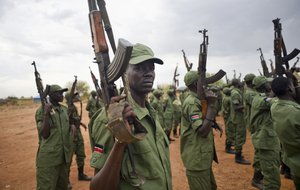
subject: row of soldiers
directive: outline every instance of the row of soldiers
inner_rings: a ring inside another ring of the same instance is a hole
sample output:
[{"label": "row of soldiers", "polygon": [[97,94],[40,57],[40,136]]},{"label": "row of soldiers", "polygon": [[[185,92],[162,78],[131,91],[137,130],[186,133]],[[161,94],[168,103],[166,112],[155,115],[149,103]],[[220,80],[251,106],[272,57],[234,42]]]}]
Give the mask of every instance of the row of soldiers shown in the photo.
[{"label": "row of soldiers", "polygon": [[[294,181],[296,188],[299,189],[299,139],[299,128],[297,131],[297,120],[296,115],[300,113],[300,108],[295,99],[295,89],[290,80],[284,77],[279,77],[274,79],[263,76],[256,76],[251,73],[244,76],[244,84],[237,79],[233,79],[231,83],[228,87],[223,88],[223,94],[222,111],[226,128],[226,142],[225,151],[228,153],[236,153],[235,159],[237,163],[248,164],[251,163],[243,158],[239,160],[237,154],[241,151],[246,139],[246,128],[250,133],[254,150],[254,156],[253,163],[254,173],[251,184],[258,189],[280,189],[280,173],[285,175],[285,177],[290,178],[289,167],[291,167],[292,177]],[[233,144],[236,149],[231,149]],[[293,110],[293,113],[289,112]]]},{"label": "row of soldiers", "polygon": [[[89,129],[92,152],[90,166],[95,168],[95,174],[90,184],[90,189],[172,189],[172,179],[169,154],[170,133],[175,124],[174,107],[176,101],[175,90],[168,91],[166,95],[166,103],[156,103],[161,106],[162,114],[154,109],[154,98],[151,106],[148,100],[148,95],[151,91],[155,75],[155,65],[163,64],[162,60],[155,57],[151,49],[143,44],[134,44],[129,65],[126,70],[130,92],[126,103],[123,96],[113,97],[111,101],[122,103],[121,120],[126,128],[134,134],[137,126],[142,127],[146,134],[141,140],[133,142],[125,142],[120,140],[109,131],[109,127],[114,124],[107,115],[112,114],[104,107],[99,106],[94,109],[92,104],[98,105],[95,91],[91,95],[87,107],[90,116]],[[270,107],[271,99],[269,95],[270,88],[265,87],[269,82],[264,76],[252,79],[258,93],[252,97],[251,109],[246,108],[244,104],[243,84],[237,80],[232,80],[232,85],[229,89],[230,93],[230,113],[226,121],[226,129],[230,128],[229,119],[234,129],[233,139],[227,131],[226,150],[231,153],[235,153],[235,161],[240,164],[251,164],[242,156],[242,148],[245,142],[246,132],[244,114],[245,110],[250,110],[250,120],[253,142],[257,139],[255,163],[259,163],[265,189],[280,189],[280,177],[278,184],[279,166],[279,138],[283,152],[283,160],[290,168],[297,189],[299,189],[299,139],[298,118],[300,108],[291,95],[295,88],[283,77],[279,77],[272,82],[272,89],[279,100]],[[181,107],[180,138],[180,152],[185,167],[190,189],[217,189],[212,169],[212,160],[218,161],[214,146],[212,130],[218,110],[217,106],[217,96],[210,91],[206,92],[207,104],[207,114],[202,113],[202,104],[197,94],[197,84],[199,76],[197,71],[189,71],[183,78],[188,91],[182,98]],[[50,102],[37,110],[36,119],[40,138],[37,156],[37,189],[67,189],[68,177],[73,150],[74,135],[80,124],[77,119],[70,119],[66,106],[59,103],[63,101],[63,94],[66,90],[57,85],[51,85],[49,94]],[[291,105],[287,108],[293,113],[287,114],[285,108],[282,104]],[[162,92],[152,92],[161,96]],[[255,104],[255,97],[259,98]],[[258,173],[254,173],[254,180]],[[272,148],[266,148],[268,144]]]}]

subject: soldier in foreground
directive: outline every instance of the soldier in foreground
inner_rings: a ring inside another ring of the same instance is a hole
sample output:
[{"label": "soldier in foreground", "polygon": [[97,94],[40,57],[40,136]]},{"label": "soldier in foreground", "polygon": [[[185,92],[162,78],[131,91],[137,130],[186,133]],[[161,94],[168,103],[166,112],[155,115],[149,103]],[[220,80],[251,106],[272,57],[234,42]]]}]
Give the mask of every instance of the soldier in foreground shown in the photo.
[{"label": "soldier in foreground", "polygon": [[278,136],[282,145],[284,152],[283,158],[283,162],[290,168],[292,177],[296,188],[296,190],[300,190],[300,128],[300,106],[295,99],[296,95],[295,91],[295,87],[290,81],[290,80],[284,77],[278,77],[273,80],[271,86],[272,90],[279,100],[271,106],[271,114],[274,124],[275,129]]},{"label": "soldier in foreground", "polygon": [[[99,171],[92,180],[90,186],[90,190],[95,190],[99,189],[104,190],[129,189],[162,190],[168,190],[172,189],[171,172],[169,154],[169,142],[160,124],[157,113],[149,104],[146,100],[148,94],[152,88],[155,76],[155,63],[163,64],[162,60],[155,57],[151,49],[143,44],[136,44],[134,46],[126,73],[128,77],[129,86],[131,97],[126,97],[132,100],[132,105],[126,104],[122,113],[124,122],[128,124],[128,121],[136,117],[141,124],[148,132],[142,140],[132,143],[128,143],[121,142],[114,138],[105,125],[109,122],[105,114],[105,109],[100,113],[96,119],[93,126],[93,131],[95,139],[95,146],[91,160],[91,166],[95,168]],[[144,178],[143,184],[139,179]]]},{"label": "soldier in foreground", "polygon": [[63,101],[63,94],[67,89],[63,89],[58,85],[51,85],[49,91],[50,103],[46,103],[43,110],[42,106],[37,109],[35,118],[36,120],[38,132],[40,137],[39,145],[36,160],[36,169],[37,185],[37,189],[41,190],[46,189],[44,190],[52,189],[50,190],[59,189],[67,189],[68,185],[68,176],[69,166],[71,159],[72,150],[71,139],[71,134],[74,130],[75,125],[70,125],[69,122],[67,107],[59,103]]},{"label": "soldier in foreground", "polygon": [[214,147],[214,142],[212,130],[212,126],[215,117],[217,113],[216,103],[217,97],[211,94],[206,94],[207,102],[207,113],[205,119],[202,119],[202,115],[201,104],[200,100],[197,95],[197,83],[199,76],[197,71],[190,71],[185,75],[184,80],[185,84],[188,88],[190,90],[189,94],[183,103],[182,108],[181,135],[180,136],[181,140],[180,145],[181,157],[183,161],[184,165],[186,169],[186,173],[190,190],[213,190],[217,189],[216,181],[215,180],[212,169],[212,164],[213,160],[217,160]]}]

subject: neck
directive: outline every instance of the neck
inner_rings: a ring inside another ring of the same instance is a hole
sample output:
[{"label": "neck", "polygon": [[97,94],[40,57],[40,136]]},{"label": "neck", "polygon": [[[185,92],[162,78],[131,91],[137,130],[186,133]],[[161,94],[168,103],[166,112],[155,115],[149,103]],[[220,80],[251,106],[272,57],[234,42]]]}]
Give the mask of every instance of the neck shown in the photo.
[{"label": "neck", "polygon": [[140,106],[144,108],[145,107],[146,99],[146,94],[139,94],[133,91],[131,91],[131,95],[135,102]]}]

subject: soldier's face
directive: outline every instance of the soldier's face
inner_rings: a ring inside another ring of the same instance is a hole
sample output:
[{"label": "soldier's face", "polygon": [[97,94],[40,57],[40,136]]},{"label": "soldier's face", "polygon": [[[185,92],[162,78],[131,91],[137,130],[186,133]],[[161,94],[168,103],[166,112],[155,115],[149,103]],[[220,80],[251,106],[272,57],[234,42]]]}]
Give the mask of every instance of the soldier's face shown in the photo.
[{"label": "soldier's face", "polygon": [[61,91],[56,91],[58,92],[54,92],[54,93],[50,95],[50,98],[56,102],[62,102],[64,97],[63,94],[63,92]]},{"label": "soldier's face", "polygon": [[153,84],[155,77],[155,70],[154,72],[155,67],[153,62],[151,61],[146,61],[139,64],[133,65],[129,65],[126,72],[128,77],[129,85],[130,89],[138,93],[142,93],[145,94],[149,93],[152,89]]}]

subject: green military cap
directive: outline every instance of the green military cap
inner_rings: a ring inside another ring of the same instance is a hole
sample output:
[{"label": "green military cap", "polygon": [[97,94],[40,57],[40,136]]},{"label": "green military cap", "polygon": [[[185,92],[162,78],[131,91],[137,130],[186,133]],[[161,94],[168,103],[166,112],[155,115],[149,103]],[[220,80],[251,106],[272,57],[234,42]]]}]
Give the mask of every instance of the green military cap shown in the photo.
[{"label": "green military cap", "polygon": [[199,76],[197,71],[190,71],[186,73],[184,77],[184,81],[186,86],[188,86],[192,84],[194,82],[198,80]]},{"label": "green military cap", "polygon": [[49,92],[49,94],[53,94],[55,92],[64,92],[69,90],[67,88],[64,88],[64,89],[58,85],[54,84],[52,85],[50,85]]},{"label": "green military cap", "polygon": [[268,82],[270,82],[274,79],[270,78],[268,78],[264,76],[257,76],[253,79],[252,83],[254,86],[254,88],[258,88],[262,86],[264,84]]},{"label": "green military cap", "polygon": [[161,59],[154,57],[154,53],[153,52],[148,46],[138,43],[134,45],[133,48],[131,56],[129,63],[130,64],[138,64],[145,61],[150,60],[152,60],[154,63],[163,64],[163,61]]},{"label": "green military cap", "polygon": [[244,80],[245,82],[249,82],[253,80],[256,76],[252,73],[248,73],[250,74],[245,75]]},{"label": "green military cap", "polygon": [[98,95],[97,94],[95,90],[93,90],[93,92],[92,90],[90,94],[94,96]]},{"label": "green military cap", "polygon": [[158,95],[162,95],[163,93],[160,89],[156,89],[153,91],[153,95],[157,96]]},{"label": "green military cap", "polygon": [[223,93],[225,94],[229,94],[231,90],[229,87],[225,87],[224,89],[223,87]]}]

